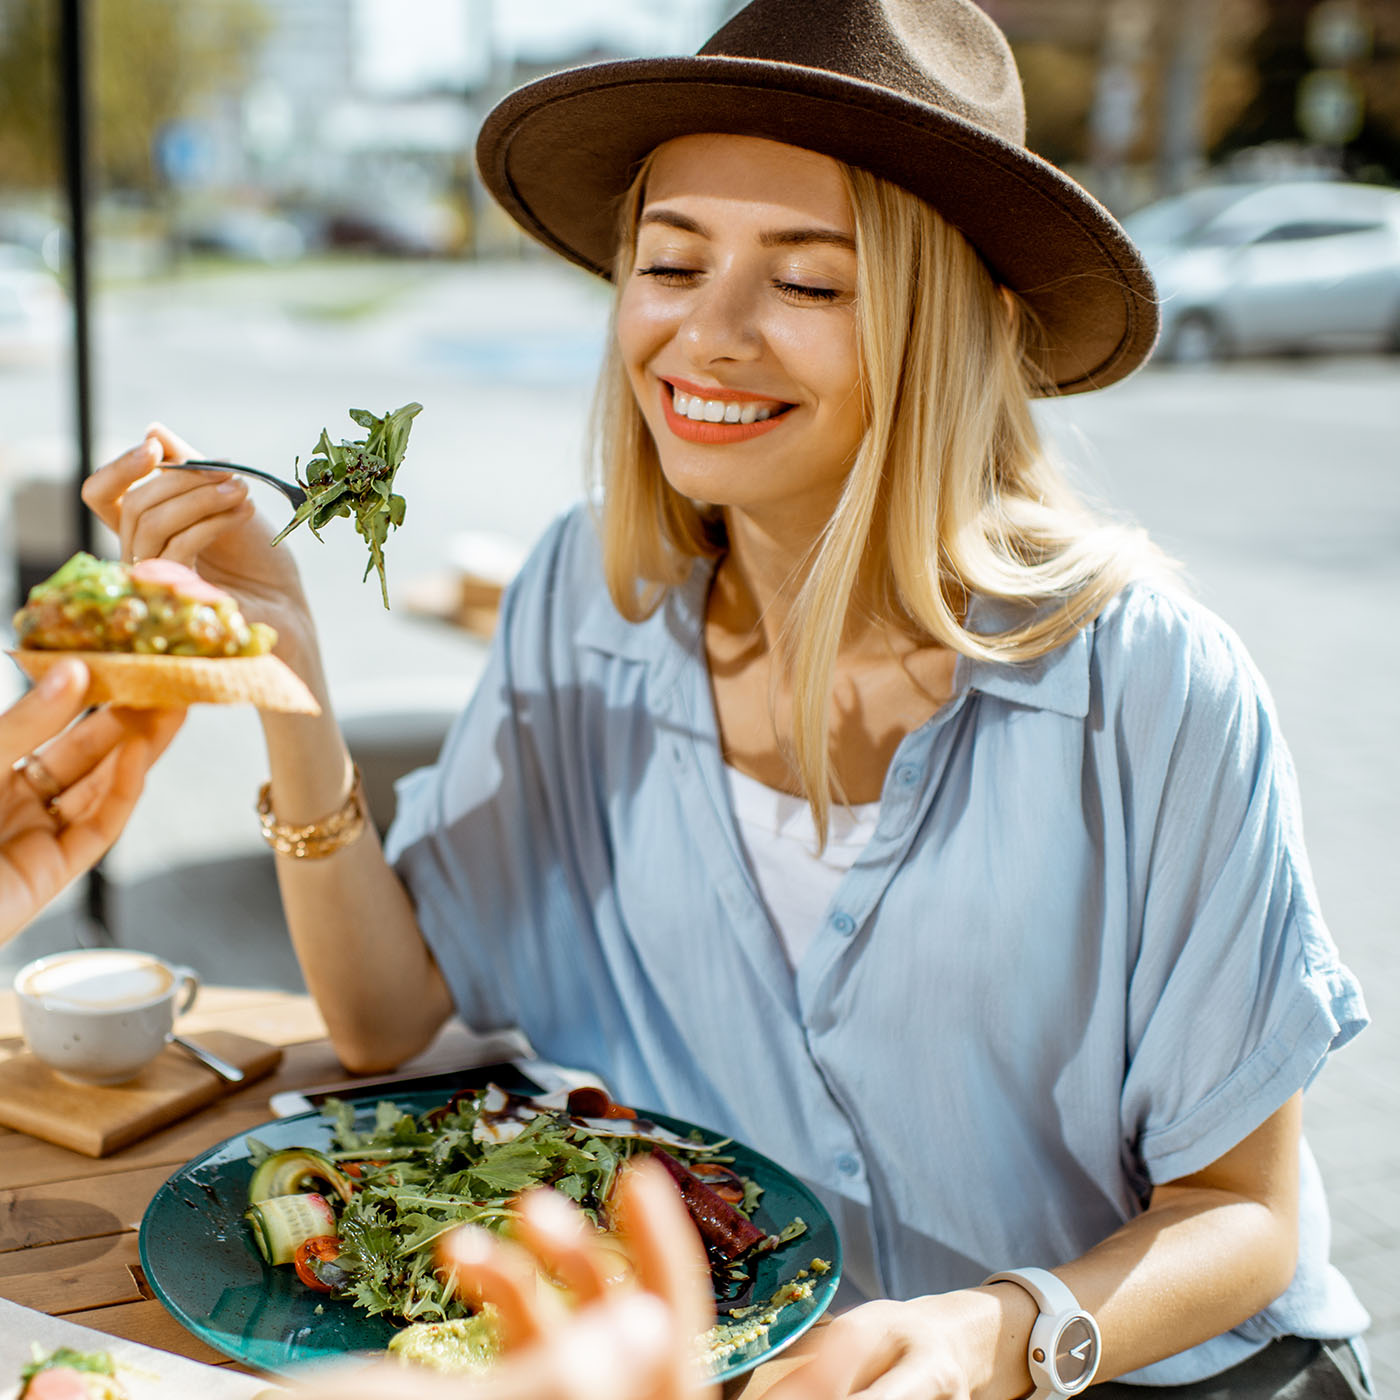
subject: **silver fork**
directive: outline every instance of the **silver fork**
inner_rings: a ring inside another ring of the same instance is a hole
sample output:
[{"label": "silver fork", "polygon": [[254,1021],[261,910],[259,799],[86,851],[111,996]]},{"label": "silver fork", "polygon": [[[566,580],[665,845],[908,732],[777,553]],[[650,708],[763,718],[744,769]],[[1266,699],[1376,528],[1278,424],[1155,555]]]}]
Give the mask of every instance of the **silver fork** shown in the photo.
[{"label": "silver fork", "polygon": [[237,473],[255,478],[278,489],[291,503],[295,510],[307,501],[307,493],[299,486],[260,469],[224,461],[204,459],[191,459],[182,463],[162,462],[160,466],[162,470],[219,470]]}]

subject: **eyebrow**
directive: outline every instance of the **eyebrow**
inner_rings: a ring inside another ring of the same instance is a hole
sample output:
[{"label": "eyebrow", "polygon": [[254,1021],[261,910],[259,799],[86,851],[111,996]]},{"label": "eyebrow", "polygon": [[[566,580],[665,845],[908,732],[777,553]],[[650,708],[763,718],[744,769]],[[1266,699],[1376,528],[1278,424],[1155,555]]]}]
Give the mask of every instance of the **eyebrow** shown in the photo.
[{"label": "eyebrow", "polygon": [[[844,232],[824,227],[799,227],[789,229],[767,230],[760,234],[759,241],[763,247],[782,247],[814,244],[833,246],[855,252],[855,240]],[[678,212],[662,208],[644,212],[639,221],[639,228],[653,224],[662,225],[709,238],[711,232],[696,220]]]}]

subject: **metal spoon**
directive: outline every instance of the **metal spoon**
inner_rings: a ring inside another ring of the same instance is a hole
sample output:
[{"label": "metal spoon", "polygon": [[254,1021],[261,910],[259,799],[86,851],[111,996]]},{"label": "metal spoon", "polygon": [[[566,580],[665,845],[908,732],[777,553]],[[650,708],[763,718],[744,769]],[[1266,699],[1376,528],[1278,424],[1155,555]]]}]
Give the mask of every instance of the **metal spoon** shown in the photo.
[{"label": "metal spoon", "polygon": [[259,469],[229,462],[206,459],[192,459],[181,463],[165,462],[160,463],[161,469],[219,470],[233,472],[253,477],[278,489],[292,504],[294,508],[299,508],[307,499],[307,493],[299,486]]},{"label": "metal spoon", "polygon": [[240,1084],[245,1078],[245,1072],[228,1062],[198,1043],[183,1036],[172,1032],[166,1035],[166,1042],[178,1046],[212,1071],[227,1083]]}]

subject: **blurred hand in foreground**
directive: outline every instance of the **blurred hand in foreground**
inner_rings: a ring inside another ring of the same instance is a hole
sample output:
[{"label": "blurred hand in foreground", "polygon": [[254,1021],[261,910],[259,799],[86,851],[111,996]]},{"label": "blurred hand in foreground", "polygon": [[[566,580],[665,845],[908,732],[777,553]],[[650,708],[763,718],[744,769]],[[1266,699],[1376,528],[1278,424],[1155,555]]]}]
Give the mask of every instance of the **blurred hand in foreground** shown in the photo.
[{"label": "blurred hand in foreground", "polygon": [[[505,1241],[475,1226],[446,1235],[438,1252],[441,1267],[454,1273],[460,1294],[476,1303],[490,1303],[498,1310],[506,1356],[484,1376],[451,1377],[393,1362],[354,1372],[339,1370],[312,1388],[295,1392],[296,1400],[713,1400],[718,1390],[701,1378],[695,1360],[695,1339],[714,1321],[708,1265],[697,1233],[673,1185],[661,1169],[643,1161],[628,1168],[618,1188],[618,1215],[635,1277],[618,1280],[618,1255],[605,1247],[582,1214],[559,1194],[541,1189],[522,1198],[516,1242]],[[568,1310],[535,1277],[540,1266],[567,1286],[575,1302]]]},{"label": "blurred hand in foreground", "polygon": [[88,669],[74,658],[56,664],[30,692],[0,715],[0,925],[0,943],[17,933],[59,892],[98,861],[120,834],[142,791],[146,773],[180,727],[185,711],[145,711],[103,706],[76,724],[88,683]]}]

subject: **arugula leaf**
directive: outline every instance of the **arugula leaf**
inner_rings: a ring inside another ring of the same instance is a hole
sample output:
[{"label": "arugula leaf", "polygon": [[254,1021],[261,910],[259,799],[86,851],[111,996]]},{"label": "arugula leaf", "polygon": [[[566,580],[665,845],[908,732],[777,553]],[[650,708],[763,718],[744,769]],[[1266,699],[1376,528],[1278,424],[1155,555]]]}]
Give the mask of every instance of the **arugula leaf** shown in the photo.
[{"label": "arugula leaf", "polygon": [[365,438],[331,443],[327,429],[323,429],[303,480],[297,463],[297,481],[307,493],[307,499],[296,510],[290,522],[271,541],[276,545],[303,522],[319,540],[321,529],[335,517],[354,518],[356,530],[368,544],[370,556],[363,578],[367,578],[372,568],[378,570],[383,606],[389,608],[383,549],[390,529],[402,525],[406,507],[403,497],[394,493],[391,486],[405,455],[413,418],[422,410],[422,404],[410,403],[381,417],[363,409],[349,409],[349,418],[368,432]]}]

